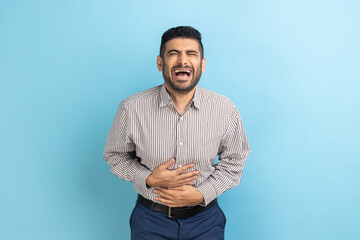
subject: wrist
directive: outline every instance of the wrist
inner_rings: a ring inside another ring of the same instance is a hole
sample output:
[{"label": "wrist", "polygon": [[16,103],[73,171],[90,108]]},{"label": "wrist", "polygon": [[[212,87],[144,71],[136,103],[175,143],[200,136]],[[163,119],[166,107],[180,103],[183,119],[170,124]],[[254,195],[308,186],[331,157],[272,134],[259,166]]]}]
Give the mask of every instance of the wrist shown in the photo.
[{"label": "wrist", "polygon": [[205,202],[205,200],[201,192],[199,191],[197,191],[197,204],[203,205]]},{"label": "wrist", "polygon": [[154,187],[153,179],[153,175],[151,173],[146,179],[146,185],[148,188],[153,187]]}]

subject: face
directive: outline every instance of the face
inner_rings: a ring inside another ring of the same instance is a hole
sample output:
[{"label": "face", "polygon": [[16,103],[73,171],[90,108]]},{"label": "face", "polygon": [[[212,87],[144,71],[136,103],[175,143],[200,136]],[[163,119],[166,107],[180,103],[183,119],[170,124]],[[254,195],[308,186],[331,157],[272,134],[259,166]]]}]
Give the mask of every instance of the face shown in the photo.
[{"label": "face", "polygon": [[174,91],[180,93],[187,93],[194,89],[200,79],[201,75],[205,70],[206,62],[205,58],[201,59],[200,47],[197,41],[193,39],[185,38],[176,38],[166,42],[165,49],[163,59],[159,55],[157,58],[157,63],[159,71],[162,71],[163,76],[165,81],[165,85],[170,88]]}]

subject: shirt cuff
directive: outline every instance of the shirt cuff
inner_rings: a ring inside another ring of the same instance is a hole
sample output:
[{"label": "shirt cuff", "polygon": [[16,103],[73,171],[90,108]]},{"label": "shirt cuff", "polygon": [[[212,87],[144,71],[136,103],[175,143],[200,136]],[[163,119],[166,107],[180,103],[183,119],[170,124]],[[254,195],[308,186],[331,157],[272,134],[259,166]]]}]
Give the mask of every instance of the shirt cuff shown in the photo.
[{"label": "shirt cuff", "polygon": [[202,194],[204,198],[205,206],[207,205],[216,198],[217,198],[217,194],[216,190],[210,182],[205,182],[203,183],[197,187],[195,188]]},{"label": "shirt cuff", "polygon": [[144,189],[148,190],[146,183],[146,180],[148,176],[152,173],[152,171],[148,169],[143,166],[141,166],[141,167],[137,169],[135,173],[135,177],[134,184],[138,185],[139,186]]}]

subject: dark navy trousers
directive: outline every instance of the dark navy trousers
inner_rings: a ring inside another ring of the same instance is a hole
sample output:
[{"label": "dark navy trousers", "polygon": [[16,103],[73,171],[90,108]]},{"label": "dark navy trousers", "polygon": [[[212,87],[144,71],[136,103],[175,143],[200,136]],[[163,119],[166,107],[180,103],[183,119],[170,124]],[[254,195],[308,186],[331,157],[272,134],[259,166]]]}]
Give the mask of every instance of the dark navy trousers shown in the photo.
[{"label": "dark navy trousers", "polygon": [[165,214],[153,211],[145,207],[137,202],[130,218],[131,238],[133,240],[206,240],[220,240],[224,239],[224,232],[226,221],[225,215],[217,203],[212,207],[190,218],[182,219],[170,218]]}]

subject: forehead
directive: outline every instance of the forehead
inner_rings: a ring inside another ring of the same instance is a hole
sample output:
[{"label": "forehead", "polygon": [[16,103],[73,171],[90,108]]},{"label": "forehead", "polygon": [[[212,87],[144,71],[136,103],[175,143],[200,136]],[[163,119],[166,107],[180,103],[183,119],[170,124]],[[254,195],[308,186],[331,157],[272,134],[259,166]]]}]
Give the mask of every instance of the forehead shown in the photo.
[{"label": "forehead", "polygon": [[200,51],[200,46],[197,40],[189,38],[174,38],[166,43],[166,51],[173,49],[182,50],[191,50]]}]

